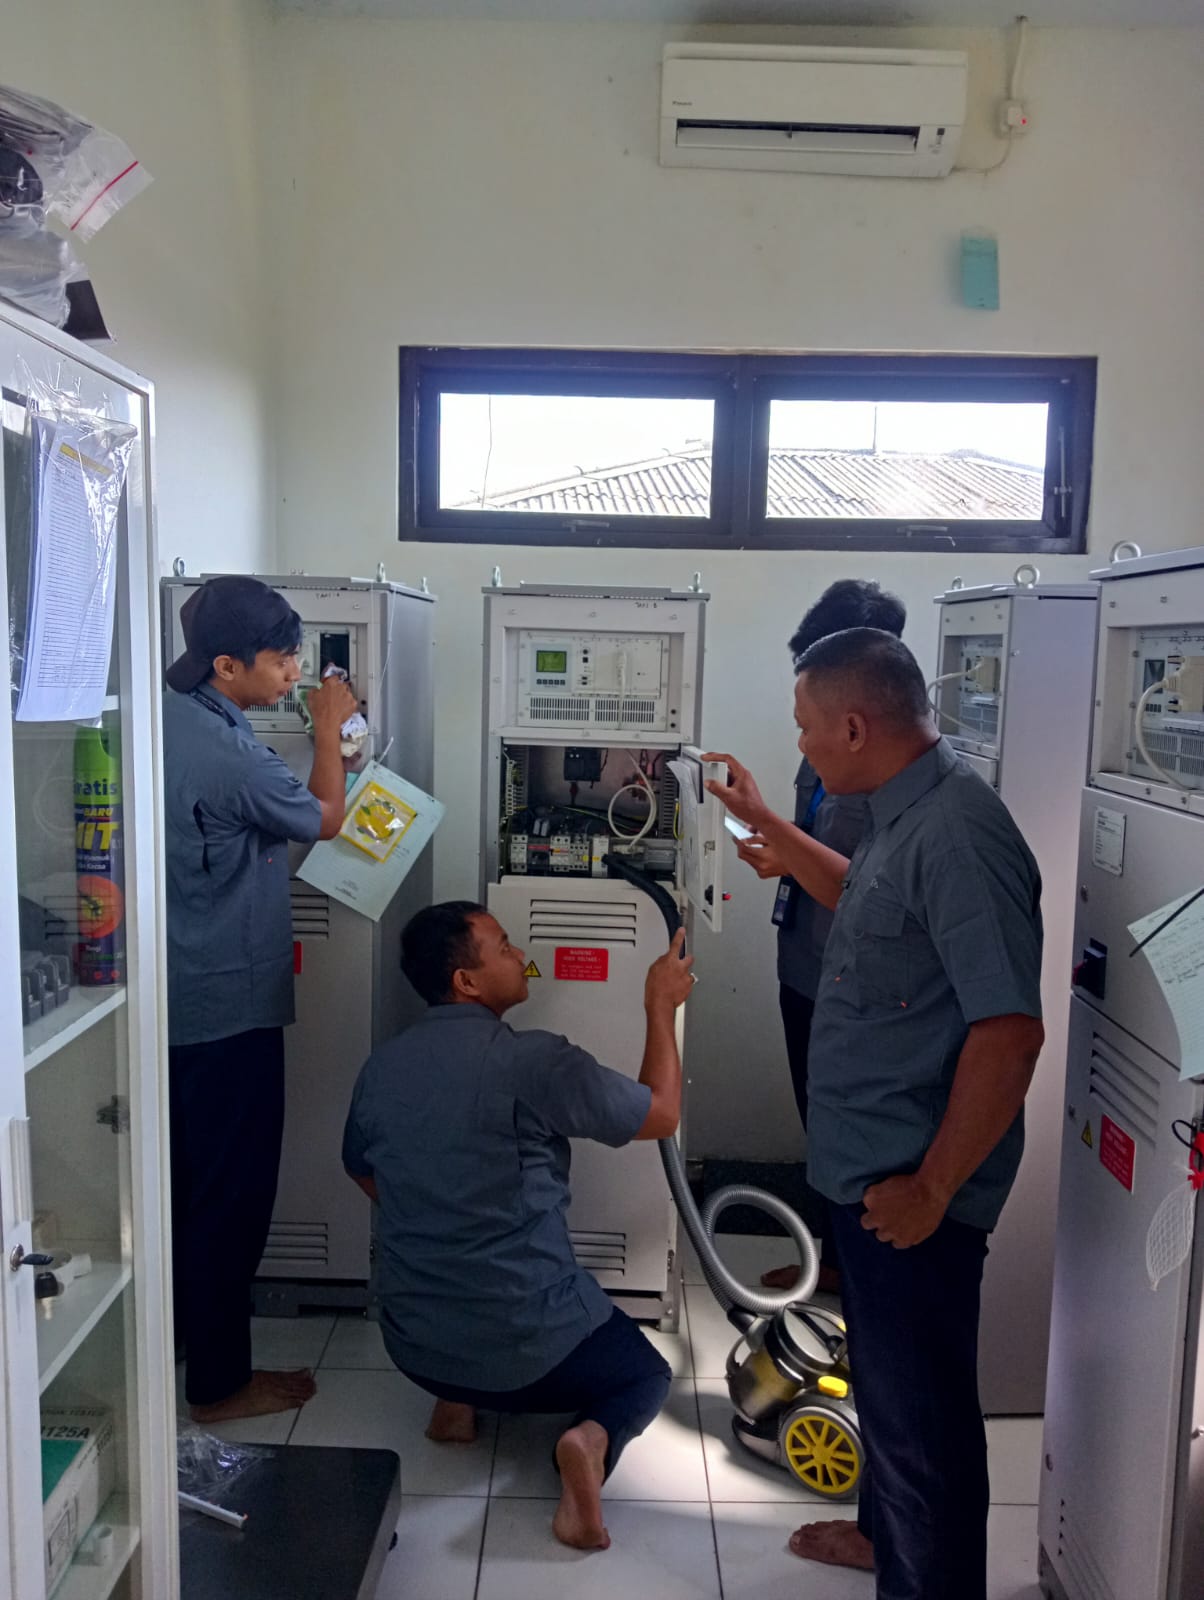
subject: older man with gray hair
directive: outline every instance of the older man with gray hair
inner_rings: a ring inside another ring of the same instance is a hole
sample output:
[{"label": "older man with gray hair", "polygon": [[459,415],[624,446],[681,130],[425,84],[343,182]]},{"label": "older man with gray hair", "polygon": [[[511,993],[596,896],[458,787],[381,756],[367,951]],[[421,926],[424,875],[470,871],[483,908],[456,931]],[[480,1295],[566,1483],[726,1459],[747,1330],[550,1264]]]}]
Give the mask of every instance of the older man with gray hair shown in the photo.
[{"label": "older man with gray hair", "polygon": [[857,1521],[808,1524],[793,1535],[790,1547],[804,1559],[876,1569],[878,1600],[985,1600],[988,1485],[985,1434],[976,1388],[980,1284],[988,1240],[1014,1179],[1023,1147],[1023,1102],[1043,1039],[1040,992],[1042,936],[1038,866],[999,797],[966,764],[933,725],[921,670],[901,640],[877,629],[855,628],[819,640],[800,659],[794,696],[799,745],[830,795],[867,795],[871,827],[849,860],[769,809],[749,772],[729,755],[730,787],[708,786],[785,861],[794,880],[835,914],[823,961],[811,1035],[809,1179],[827,1199],[841,1275],[854,1388],[868,1456]]}]

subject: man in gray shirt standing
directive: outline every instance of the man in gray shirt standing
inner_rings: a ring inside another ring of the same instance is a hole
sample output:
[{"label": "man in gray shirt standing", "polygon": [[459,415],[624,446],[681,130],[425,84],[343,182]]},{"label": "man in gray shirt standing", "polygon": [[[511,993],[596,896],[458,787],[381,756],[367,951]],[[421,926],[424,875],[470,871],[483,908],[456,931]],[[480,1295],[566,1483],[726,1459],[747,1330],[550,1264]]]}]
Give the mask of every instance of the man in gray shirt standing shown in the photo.
[{"label": "man in gray shirt standing", "polygon": [[376,1203],[382,1333],[389,1356],[406,1376],[437,1398],[427,1436],[445,1442],[473,1438],[476,1410],[575,1414],[554,1450],[563,1490],[552,1528],[562,1542],[583,1549],[605,1549],[610,1541],[602,1520],[601,1489],[625,1445],[653,1421],[668,1394],[671,1371],[639,1329],[575,1260],[568,1232],[570,1138],[589,1138],[617,1148],[632,1140],[671,1137],[680,1117],[681,1074],[674,1015],[692,987],[691,958],[682,959],[683,933],[649,969],[645,989],[646,1039],[638,1080],[606,1067],[562,1037],[538,1030],[514,1031],[501,1018],[527,998],[526,958],[484,906],[451,901],[419,912],[402,933],[402,969],[429,1008],[423,1019],[371,1055],[357,1081],[344,1135],[343,1160],[349,1174]]},{"label": "man in gray shirt standing", "polygon": [[801,658],[794,702],[801,746],[830,794],[868,794],[871,829],[849,860],[771,812],[748,771],[727,755],[732,787],[708,786],[782,855],[792,875],[835,914],[820,975],[810,1054],[810,1179],[828,1200],[841,1274],[854,1391],[868,1456],[856,1523],[820,1522],[797,1530],[790,1547],[805,1559],[876,1569],[878,1600],[985,1600],[988,1491],[985,1434],[976,1390],[979,1293],[988,1240],[1015,1177],[1023,1145],[1023,1102],[1042,1042],[1040,873],[999,797],[933,728],[923,676],[902,642],[879,630],[853,629],[819,641]]},{"label": "man in gray shirt standing", "polygon": [[[776,850],[760,834],[737,843],[737,854],[762,878],[779,879],[772,920],[777,929],[779,1000],[793,1090],[804,1134],[808,1126],[808,1063],[811,1027],[824,950],[832,922],[833,911],[813,898],[791,874]],[[788,643],[795,669],[808,648],[826,635],[856,627],[872,627],[900,636],[907,618],[903,602],[870,580],[845,579],[833,583],[809,609]],[[795,781],[794,825],[835,851],[850,857],[870,825],[868,802],[864,794],[828,795],[814,767],[804,754]],[[823,1198],[812,1187],[812,1198],[819,1225],[821,1252],[820,1289],[838,1292],[839,1280],[830,1227],[826,1224]],[[766,1271],[761,1282],[771,1288],[790,1288],[797,1282],[801,1269],[795,1264]]]}]

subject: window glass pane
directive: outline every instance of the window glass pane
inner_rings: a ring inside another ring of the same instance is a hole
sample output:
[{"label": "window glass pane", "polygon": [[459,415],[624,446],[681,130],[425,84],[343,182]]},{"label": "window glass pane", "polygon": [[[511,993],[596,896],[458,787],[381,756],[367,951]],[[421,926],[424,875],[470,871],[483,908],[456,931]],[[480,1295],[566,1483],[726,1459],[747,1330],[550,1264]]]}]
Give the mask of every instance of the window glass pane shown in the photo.
[{"label": "window glass pane", "polygon": [[439,509],[493,510],[529,514],[706,518],[710,511],[714,403],[711,399],[442,393],[440,397]]},{"label": "window glass pane", "polygon": [[922,402],[869,402],[775,399],[770,406],[767,514],[768,518],[813,518],[1037,521],[1042,517],[1048,405],[1044,403]]}]

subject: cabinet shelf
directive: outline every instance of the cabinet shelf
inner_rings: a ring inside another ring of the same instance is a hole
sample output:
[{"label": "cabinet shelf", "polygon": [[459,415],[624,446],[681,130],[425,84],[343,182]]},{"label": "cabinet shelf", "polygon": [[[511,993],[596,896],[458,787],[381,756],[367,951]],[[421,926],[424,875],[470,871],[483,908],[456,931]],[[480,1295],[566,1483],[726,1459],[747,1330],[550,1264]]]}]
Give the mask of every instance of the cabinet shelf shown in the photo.
[{"label": "cabinet shelf", "polygon": [[103,1566],[92,1566],[73,1560],[54,1593],[54,1600],[108,1600],[139,1544],[141,1529],[133,1522],[128,1498],[123,1492],[116,1492],[107,1501],[97,1520],[113,1529],[113,1547],[111,1560]]},{"label": "cabinet shelf", "polygon": [[43,1392],[64,1367],[120,1295],[132,1277],[132,1270],[128,1265],[94,1260],[92,1272],[72,1282],[60,1298],[40,1303],[37,1333],[39,1376],[39,1392]]},{"label": "cabinet shelf", "polygon": [[126,1002],[126,989],[123,985],[75,989],[67,1002],[49,1015],[29,1023],[23,1030],[25,1071],[32,1070]]}]

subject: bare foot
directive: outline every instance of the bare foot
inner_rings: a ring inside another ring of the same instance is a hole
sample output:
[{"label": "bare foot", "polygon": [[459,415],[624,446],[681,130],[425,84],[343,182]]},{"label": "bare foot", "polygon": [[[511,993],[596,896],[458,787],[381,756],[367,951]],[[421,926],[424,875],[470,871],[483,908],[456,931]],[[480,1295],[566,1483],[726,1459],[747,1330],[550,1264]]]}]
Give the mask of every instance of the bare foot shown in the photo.
[{"label": "bare foot", "polygon": [[[797,1266],[787,1266],[766,1271],[761,1277],[760,1281],[763,1286],[772,1289],[793,1289],[801,1279],[801,1268]],[[840,1274],[835,1268],[825,1265],[821,1265],[816,1287],[818,1291],[833,1294],[840,1294]]]},{"label": "bare foot", "polygon": [[610,1548],[610,1537],[603,1523],[600,1496],[604,1473],[608,1434],[597,1422],[585,1421],[566,1431],[557,1442],[555,1457],[562,1483],[562,1496],[553,1520],[553,1532],[560,1541],[571,1547],[588,1550]]},{"label": "bare foot", "polygon": [[270,1414],[295,1409],[307,1402],[317,1391],[312,1374],[307,1371],[282,1372],[258,1370],[253,1372],[249,1382],[233,1394],[218,1402],[190,1407],[191,1419],[198,1423],[211,1423]]},{"label": "bare foot", "polygon": [[792,1289],[798,1282],[801,1275],[801,1268],[796,1265],[792,1265],[769,1270],[762,1274],[760,1281],[762,1286],[776,1290]]},{"label": "bare foot", "polygon": [[471,1405],[437,1399],[424,1436],[435,1442],[473,1443],[477,1436],[477,1420],[475,1408]]},{"label": "bare foot", "polygon": [[278,1370],[274,1369],[265,1369],[262,1376],[282,1393],[301,1397],[301,1403],[313,1397],[318,1390],[312,1370],[308,1369]]},{"label": "bare foot", "polygon": [[790,1536],[789,1548],[796,1556],[811,1561],[869,1571],[874,1570],[873,1543],[861,1533],[854,1521],[834,1520],[803,1525]]}]

